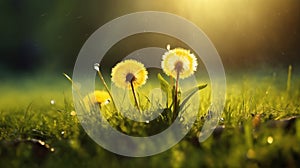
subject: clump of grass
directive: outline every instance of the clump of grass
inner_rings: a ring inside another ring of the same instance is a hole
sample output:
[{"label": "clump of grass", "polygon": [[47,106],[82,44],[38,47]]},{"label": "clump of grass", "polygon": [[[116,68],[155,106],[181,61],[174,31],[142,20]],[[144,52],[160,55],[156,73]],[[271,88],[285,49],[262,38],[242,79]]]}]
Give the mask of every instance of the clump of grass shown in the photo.
[{"label": "clump of grass", "polygon": [[292,65],[289,65],[288,69],[287,82],[287,87],[286,88],[287,92],[289,92],[291,88],[291,84],[292,72]]},{"label": "clump of grass", "polygon": [[[202,90],[201,97],[201,105],[198,118],[188,135],[178,144],[174,148],[155,156],[143,158],[131,158],[119,156],[105,150],[88,137],[79,123],[77,118],[74,114],[74,107],[72,103],[70,90],[64,80],[56,82],[63,84],[49,90],[47,83],[40,85],[33,85],[24,92],[20,87],[13,87],[12,83],[9,88],[1,86],[0,109],[0,167],[96,167],[103,165],[110,167],[130,167],[134,166],[165,167],[179,166],[192,167],[273,167],[280,166],[287,167],[295,167],[299,166],[300,145],[299,117],[300,113],[299,104],[300,91],[298,87],[300,83],[299,79],[293,79],[289,97],[286,93],[286,70],[276,72],[284,74],[274,77],[263,72],[255,73],[227,75],[227,89],[226,102],[220,125],[207,140],[199,144],[196,137],[202,124],[209,114],[206,110],[210,103],[210,86]],[[128,119],[114,117],[109,119],[119,130],[130,135],[145,136],[147,131],[150,133],[156,129],[147,128],[148,124],[143,125]],[[252,122],[256,115],[260,116],[260,122],[257,128]],[[53,153],[39,142],[44,142],[54,149]],[[157,130],[161,129],[164,125],[157,124]],[[168,105],[172,104],[171,97]],[[49,102],[55,100],[54,105]],[[165,80],[170,86],[172,83]]]}]

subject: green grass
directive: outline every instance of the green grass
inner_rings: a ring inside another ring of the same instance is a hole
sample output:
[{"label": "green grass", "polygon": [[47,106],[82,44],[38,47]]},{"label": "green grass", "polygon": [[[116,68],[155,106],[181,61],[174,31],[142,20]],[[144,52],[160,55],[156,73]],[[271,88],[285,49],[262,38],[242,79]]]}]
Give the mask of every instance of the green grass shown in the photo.
[{"label": "green grass", "polygon": [[[33,80],[19,79],[1,84],[0,89],[1,94],[0,99],[0,167],[135,167],[245,167],[298,167],[300,158],[300,82],[298,74],[293,74],[287,82],[287,71],[277,71],[277,75],[263,72],[257,73],[235,73],[227,76],[226,104],[219,125],[212,135],[202,144],[196,140],[204,120],[208,117],[207,108],[210,104],[209,99],[210,86],[200,91],[201,99],[201,107],[198,119],[189,133],[181,142],[172,148],[160,154],[151,157],[137,158],[123,157],[105,150],[94,142],[83,130],[76,116],[70,114],[74,110],[71,93],[71,84],[61,75],[55,76],[56,80],[45,79],[38,83]],[[120,130],[130,134],[132,128],[127,125],[127,129]],[[137,134],[147,134],[140,129]],[[126,121],[130,126],[132,121]],[[49,102],[55,100],[54,105]],[[287,83],[290,85],[287,91]]]}]

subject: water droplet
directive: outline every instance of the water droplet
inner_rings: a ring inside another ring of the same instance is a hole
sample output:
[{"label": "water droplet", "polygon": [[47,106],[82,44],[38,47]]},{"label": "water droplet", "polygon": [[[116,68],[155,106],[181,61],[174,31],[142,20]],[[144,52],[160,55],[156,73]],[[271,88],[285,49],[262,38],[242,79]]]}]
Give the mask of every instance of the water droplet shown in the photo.
[{"label": "water droplet", "polygon": [[53,105],[55,104],[55,100],[51,99],[53,100],[50,100],[50,104]]},{"label": "water droplet", "polygon": [[110,103],[110,100],[108,98],[104,103],[103,101],[103,105],[106,105]]},{"label": "water droplet", "polygon": [[166,50],[170,50],[170,44],[168,44],[166,48],[168,49]]},{"label": "water droplet", "polygon": [[186,130],[189,130],[189,126],[186,126]]},{"label": "water droplet", "polygon": [[41,145],[45,145],[45,142],[40,140],[38,141]]},{"label": "water droplet", "polygon": [[71,116],[75,116],[76,114],[76,112],[75,111],[71,111],[70,114]]},{"label": "water droplet", "polygon": [[148,124],[149,122],[149,120],[144,121]]},{"label": "water droplet", "polygon": [[64,135],[65,133],[65,131],[62,131],[61,134]]},{"label": "water droplet", "polygon": [[267,138],[267,142],[270,144],[272,144],[274,140],[273,137],[270,136]]},{"label": "water droplet", "polygon": [[50,151],[53,152],[56,150],[53,148],[51,148]]},{"label": "water droplet", "polygon": [[94,70],[99,71],[100,71],[99,66],[100,68],[100,64],[99,63],[95,63],[94,66]]}]

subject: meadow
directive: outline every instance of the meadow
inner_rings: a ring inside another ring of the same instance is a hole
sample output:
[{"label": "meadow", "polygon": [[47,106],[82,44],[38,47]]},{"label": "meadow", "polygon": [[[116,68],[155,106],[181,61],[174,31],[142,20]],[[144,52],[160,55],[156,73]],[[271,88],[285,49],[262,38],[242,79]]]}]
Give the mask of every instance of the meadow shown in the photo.
[{"label": "meadow", "polygon": [[[202,143],[198,142],[199,131],[205,120],[210,115],[206,108],[210,103],[210,85],[200,91],[201,101],[201,107],[196,121],[186,137],[171,149],[157,155],[147,157],[135,158],[121,156],[110,152],[104,149],[92,140],[83,129],[76,115],[73,103],[70,83],[63,75],[59,74],[52,76],[41,75],[29,78],[16,78],[2,82],[0,89],[0,167],[134,167],[255,167],[297,167],[300,163],[300,82],[299,74],[295,72],[289,75],[286,69],[281,70],[230,72],[226,73],[227,82],[226,99],[225,107],[217,127],[209,138]],[[129,121],[121,129],[124,133],[133,134],[147,134],[141,128],[136,129]]]}]

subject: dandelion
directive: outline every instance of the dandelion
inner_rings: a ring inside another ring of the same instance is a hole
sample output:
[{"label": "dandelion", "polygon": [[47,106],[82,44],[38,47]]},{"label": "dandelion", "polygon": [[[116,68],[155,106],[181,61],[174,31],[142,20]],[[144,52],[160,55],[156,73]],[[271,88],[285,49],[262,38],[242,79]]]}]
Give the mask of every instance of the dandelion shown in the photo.
[{"label": "dandelion", "polygon": [[108,93],[108,92],[101,90],[97,90],[92,93],[86,96],[83,100],[84,104],[88,110],[90,110],[90,106],[92,106],[96,104],[99,104],[101,108],[102,107],[109,103],[110,101],[111,103],[111,98],[109,94]]},{"label": "dandelion", "polygon": [[126,88],[131,89],[131,85],[132,85],[136,88],[141,86],[145,84],[148,77],[148,73],[146,69],[143,64],[137,61],[133,60],[126,60],[117,64],[112,70],[111,77],[112,75],[112,80],[116,85],[118,87],[122,88]]},{"label": "dandelion", "polygon": [[111,100],[110,96],[109,95],[106,91],[102,91],[98,90],[94,92],[96,102],[103,106],[104,105],[108,104]]},{"label": "dandelion", "polygon": [[197,60],[194,54],[190,53],[190,51],[185,49],[179,48],[174,48],[176,49],[169,50],[163,55],[161,65],[163,70],[167,75],[172,77],[176,79],[178,74],[179,76],[179,78],[183,79],[188,77],[192,75],[196,70],[197,66],[198,65]]},{"label": "dandelion", "polygon": [[170,50],[170,46],[167,46],[168,50],[162,57],[162,59],[161,66],[163,70],[167,75],[172,77],[176,79],[175,89],[174,102],[174,112],[175,110],[174,119],[178,113],[178,105],[179,107],[178,100],[178,92],[179,78],[183,79],[188,77],[192,75],[196,70],[197,66],[198,65],[197,60],[194,54],[190,53],[190,50],[188,50],[181,48],[177,48]]},{"label": "dandelion", "polygon": [[117,87],[125,89],[131,89],[135,100],[135,103],[139,111],[140,111],[137,99],[135,92],[135,88],[139,87],[145,84],[148,77],[148,73],[146,69],[143,64],[135,60],[126,60],[117,64],[112,70],[111,77],[112,75],[112,82],[114,82]]}]

